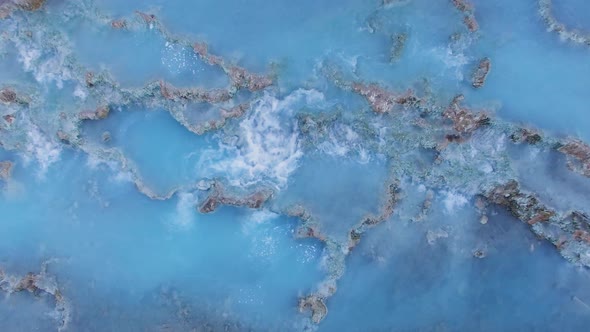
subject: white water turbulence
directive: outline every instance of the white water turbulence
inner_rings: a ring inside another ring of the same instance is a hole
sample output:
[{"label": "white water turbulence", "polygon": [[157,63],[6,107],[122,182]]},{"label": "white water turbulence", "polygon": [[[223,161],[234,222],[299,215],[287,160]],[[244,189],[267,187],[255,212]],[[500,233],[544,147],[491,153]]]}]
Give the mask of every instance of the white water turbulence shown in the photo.
[{"label": "white water turbulence", "polygon": [[590,319],[590,4],[582,0],[326,0],[322,1],[154,0],[0,0],[0,331],[587,331]]},{"label": "white water turbulence", "polygon": [[[296,109],[304,106],[314,107],[323,102],[324,98],[323,94],[315,90],[306,90],[298,89],[280,100],[267,92],[253,102],[249,114],[245,115],[234,136],[222,141],[219,148],[207,152],[203,158],[203,167],[210,168],[215,175],[226,177],[231,184],[237,186],[245,186],[267,181],[278,188],[286,188],[290,174],[297,168],[303,153],[296,121],[294,117]],[[217,156],[220,149],[225,153],[221,156]]]}]

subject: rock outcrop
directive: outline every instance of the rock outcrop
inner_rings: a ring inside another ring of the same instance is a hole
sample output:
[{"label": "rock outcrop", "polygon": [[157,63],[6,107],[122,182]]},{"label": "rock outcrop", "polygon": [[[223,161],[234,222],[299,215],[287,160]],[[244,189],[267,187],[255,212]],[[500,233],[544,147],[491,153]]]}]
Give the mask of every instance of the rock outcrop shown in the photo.
[{"label": "rock outcrop", "polygon": [[472,84],[474,88],[480,88],[484,86],[486,80],[489,73],[491,69],[491,60],[488,58],[484,58],[479,62],[478,66],[474,72],[472,76]]}]

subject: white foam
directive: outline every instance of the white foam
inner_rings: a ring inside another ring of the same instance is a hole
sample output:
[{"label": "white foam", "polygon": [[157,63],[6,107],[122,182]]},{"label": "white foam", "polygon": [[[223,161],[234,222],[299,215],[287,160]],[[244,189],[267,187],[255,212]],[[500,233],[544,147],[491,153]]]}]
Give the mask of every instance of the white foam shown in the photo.
[{"label": "white foam", "polygon": [[466,197],[456,192],[450,191],[452,192],[446,191],[441,193],[445,196],[443,202],[445,207],[445,211],[449,214],[451,214],[458,208],[460,208],[464,206],[468,203],[468,201]]},{"label": "white foam", "polygon": [[437,240],[441,238],[448,238],[449,236],[448,232],[442,229],[438,229],[434,231],[432,230],[428,230],[426,235],[427,241],[430,245],[432,245],[436,244]]},{"label": "white foam", "polygon": [[341,157],[346,155],[349,153],[349,149],[345,142],[339,141],[336,138],[331,132],[329,135],[329,140],[325,141],[318,145],[318,149],[324,153],[333,156],[337,156]]},{"label": "white foam", "polygon": [[279,215],[273,212],[266,209],[262,210],[257,210],[253,211],[250,217],[250,221],[254,222],[256,224],[260,224],[268,222],[278,217]]},{"label": "white foam", "polygon": [[84,90],[80,85],[77,85],[73,93],[74,96],[84,101],[87,97],[87,93]]},{"label": "white foam", "polygon": [[40,36],[39,38],[48,44],[44,45],[37,45],[28,41],[27,42],[17,39],[13,40],[19,55],[17,60],[22,64],[24,71],[32,73],[38,83],[48,83],[55,82],[56,86],[61,89],[64,81],[71,80],[73,77],[70,64],[72,53],[71,49],[65,40],[60,40],[58,35],[52,35],[50,36]]},{"label": "white foam", "polygon": [[298,133],[296,121],[292,117],[295,107],[299,106],[316,104],[324,100],[323,94],[315,90],[308,90],[298,89],[283,99],[279,99],[267,92],[255,102],[247,116],[242,120],[238,133],[239,138],[237,144],[221,143],[221,150],[228,156],[222,159],[220,150],[210,151],[203,156],[202,164],[213,171],[222,174],[234,185],[249,185],[264,181],[270,182],[278,188],[282,188],[286,186],[289,177],[298,166],[299,160],[303,154]]},{"label": "white foam", "polygon": [[178,199],[175,212],[171,220],[171,224],[176,228],[181,230],[190,228],[192,225],[193,219],[195,215],[195,206],[197,202],[197,199],[193,193],[182,192],[177,195]]},{"label": "white foam", "polygon": [[447,69],[453,71],[457,79],[461,81],[464,79],[463,74],[463,67],[470,62],[470,58],[466,56],[461,52],[455,52],[448,46],[446,47],[438,47],[431,50],[431,54],[444,63]]},{"label": "white foam", "polygon": [[34,158],[39,165],[38,177],[43,178],[50,165],[58,161],[60,157],[61,149],[59,145],[44,135],[35,125],[31,125],[27,133],[27,141],[25,149],[25,154],[23,158],[26,164],[30,163],[31,159]]},{"label": "white foam", "polygon": [[261,210],[254,210],[251,214],[249,218],[245,220],[242,224],[242,232],[247,235],[255,232],[258,227],[274,220],[279,216],[278,214],[266,209]]},{"label": "white foam", "polygon": [[358,154],[356,161],[362,164],[368,164],[371,160],[370,153],[360,144],[360,136],[348,125],[339,124],[328,134],[328,138],[323,142],[318,145],[318,149],[324,153],[331,156],[342,157],[356,153]]}]

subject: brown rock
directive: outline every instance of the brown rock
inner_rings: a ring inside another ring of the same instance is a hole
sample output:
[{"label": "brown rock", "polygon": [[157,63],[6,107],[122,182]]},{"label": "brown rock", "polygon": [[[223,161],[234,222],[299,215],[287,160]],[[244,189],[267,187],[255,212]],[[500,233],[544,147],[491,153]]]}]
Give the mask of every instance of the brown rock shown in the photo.
[{"label": "brown rock", "polygon": [[248,103],[244,103],[239,105],[238,105],[228,110],[224,109],[221,109],[220,112],[223,119],[236,118],[243,116],[248,108],[249,110],[250,104]]},{"label": "brown rock", "polygon": [[525,128],[520,128],[510,136],[511,140],[516,143],[521,143],[525,142],[532,145],[539,143],[543,139],[542,137],[537,131]]},{"label": "brown rock", "polygon": [[14,122],[15,118],[15,116],[11,114],[9,114],[4,116],[3,115],[3,119],[9,124],[12,124]]},{"label": "brown rock", "polygon": [[197,42],[193,44],[193,49],[203,60],[211,65],[216,65],[223,66],[224,64],[223,58],[210,54],[208,50],[208,45],[205,43],[201,42]]},{"label": "brown rock", "polygon": [[193,45],[193,49],[195,53],[204,58],[206,58],[208,55],[208,46],[206,43],[200,42],[195,42]]},{"label": "brown rock", "polygon": [[448,108],[443,112],[443,116],[453,122],[453,126],[456,131],[461,134],[469,134],[471,133],[480,127],[489,124],[490,120],[489,116],[484,113],[475,113],[466,108],[462,108],[460,104],[464,99],[463,95],[458,95],[453,100]]},{"label": "brown rock", "polygon": [[111,27],[115,29],[124,29],[127,27],[127,23],[126,20],[122,19],[114,19],[116,20],[111,21]]},{"label": "brown rock", "polygon": [[544,222],[549,221],[551,217],[555,216],[555,212],[553,211],[546,210],[542,210],[532,217],[527,223],[531,225],[535,224],[539,222]]},{"label": "brown rock", "polygon": [[246,207],[254,209],[259,209],[269,199],[270,199],[273,193],[271,190],[261,190],[245,196],[237,196],[225,194],[220,184],[217,183],[213,185],[212,193],[207,198],[204,203],[200,206],[199,211],[202,213],[210,213],[216,210],[220,205],[237,206]]},{"label": "brown rock", "polygon": [[216,210],[219,205],[218,197],[215,195],[210,195],[206,200],[201,206],[198,210],[202,213],[210,213]]},{"label": "brown rock", "polygon": [[590,233],[586,231],[582,230],[576,230],[573,234],[574,238],[579,241],[583,241],[590,244]]},{"label": "brown rock", "polygon": [[21,279],[15,287],[16,292],[17,291],[21,291],[26,290],[32,293],[35,293],[39,289],[36,284],[38,277],[38,276],[32,273],[29,273]]},{"label": "brown rock", "polygon": [[96,109],[96,110],[92,112],[88,111],[78,113],[78,118],[81,120],[99,120],[104,119],[109,116],[110,110],[108,106],[101,106]]},{"label": "brown rock", "polygon": [[474,9],[472,4],[466,0],[452,0],[453,5],[460,11],[465,14],[463,22],[471,32],[475,32],[480,28],[475,18],[474,13]]},{"label": "brown rock", "polygon": [[550,209],[544,205],[533,195],[521,191],[518,182],[512,180],[504,184],[497,186],[483,195],[491,202],[506,207],[511,214],[522,221],[532,225],[538,222],[546,222],[556,215],[555,211]]},{"label": "brown rock", "polygon": [[273,80],[269,77],[248,72],[247,70],[241,67],[233,66],[228,69],[228,74],[234,85],[240,88],[246,88],[252,92],[261,90],[273,84]]},{"label": "brown rock", "polygon": [[568,168],[573,171],[577,172],[587,177],[590,177],[590,146],[582,141],[578,140],[571,140],[558,148],[558,151],[568,156]]},{"label": "brown rock", "polygon": [[364,97],[370,105],[372,109],[375,113],[382,114],[390,112],[393,108],[396,103],[397,96],[387,90],[380,87],[376,84],[371,84],[367,85],[360,83],[352,83],[352,90],[356,93]]},{"label": "brown rock", "polygon": [[470,12],[474,9],[473,8],[472,4],[465,0],[452,0],[453,4],[456,8],[462,12]]},{"label": "brown rock", "polygon": [[156,22],[157,19],[155,15],[153,14],[149,14],[138,11],[134,12],[141,17],[146,24],[150,24]]},{"label": "brown rock", "polygon": [[99,107],[96,111],[96,115],[98,119],[105,119],[109,114],[110,110],[108,106],[101,106],[103,107]]},{"label": "brown rock", "polygon": [[299,302],[299,312],[311,311],[312,315],[311,319],[314,323],[318,324],[324,319],[328,312],[328,310],[324,302],[324,299],[316,295],[310,295],[300,299]]},{"label": "brown rock", "polygon": [[476,70],[474,72],[472,76],[472,83],[473,87],[478,88],[482,88],[485,83],[487,77],[491,69],[491,62],[489,58],[485,58],[480,61],[478,66]]},{"label": "brown rock", "polygon": [[43,5],[45,1],[43,0],[18,0],[14,2],[18,7],[24,10],[31,11],[37,10],[41,8]]},{"label": "brown rock", "polygon": [[479,26],[477,21],[473,15],[466,15],[464,18],[464,23],[471,32],[475,32],[475,31],[479,30]]},{"label": "brown rock", "polygon": [[0,101],[2,101],[6,103],[12,103],[16,102],[17,98],[17,96],[16,92],[11,89],[7,88],[0,90]]}]

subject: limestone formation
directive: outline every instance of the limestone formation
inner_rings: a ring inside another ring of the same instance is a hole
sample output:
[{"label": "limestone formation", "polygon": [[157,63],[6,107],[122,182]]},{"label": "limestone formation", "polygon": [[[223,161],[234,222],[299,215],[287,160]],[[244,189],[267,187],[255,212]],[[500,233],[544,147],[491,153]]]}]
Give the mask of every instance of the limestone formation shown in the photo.
[{"label": "limestone formation", "polygon": [[316,295],[310,295],[300,299],[299,302],[299,312],[311,311],[311,318],[314,323],[318,324],[324,319],[328,312],[327,307],[324,302],[324,299]]},{"label": "limestone formation", "polygon": [[271,190],[260,190],[244,195],[240,195],[228,194],[224,189],[220,183],[215,183],[212,187],[211,192],[204,202],[200,205],[199,210],[202,213],[210,213],[215,211],[220,206],[226,205],[230,206],[247,207],[253,209],[260,209],[264,203],[272,197],[273,193]]},{"label": "limestone formation", "polygon": [[475,10],[473,6],[469,1],[465,0],[452,0],[453,6],[454,4],[455,8],[465,15],[463,21],[465,25],[469,30],[469,31],[474,32],[478,30],[479,26],[475,17]]},{"label": "limestone formation", "polygon": [[111,21],[111,26],[115,29],[123,29],[127,28],[127,24],[126,20],[122,19],[116,19]]},{"label": "limestone formation", "polygon": [[590,34],[573,29],[568,28],[565,24],[557,20],[553,14],[552,7],[552,0],[538,0],[539,6],[539,13],[541,17],[545,23],[547,27],[548,31],[554,32],[558,34],[562,40],[567,40],[579,44],[583,45],[590,46]]},{"label": "limestone formation", "polygon": [[406,44],[407,40],[408,37],[406,33],[401,33],[394,35],[391,37],[392,41],[392,45],[390,53],[390,62],[394,62],[400,59],[401,57]]},{"label": "limestone formation", "polygon": [[533,145],[537,144],[543,140],[543,139],[540,133],[539,134],[536,130],[525,128],[520,128],[510,135],[511,140],[516,143],[527,143]]},{"label": "limestone formation", "polygon": [[5,88],[1,90],[0,91],[0,101],[4,102],[5,103],[13,103],[17,101],[17,95],[15,91],[9,88]]},{"label": "limestone formation", "polygon": [[365,84],[358,82],[356,82],[351,85],[352,91],[364,97],[367,101],[375,113],[382,114],[390,112],[393,110],[395,105],[409,105],[419,101],[411,89],[404,94],[396,94],[385,89],[376,84]]},{"label": "limestone formation", "polygon": [[568,165],[567,163],[569,169],[587,177],[590,177],[590,146],[582,141],[575,139],[563,143],[558,149],[558,151],[564,154],[568,157]]},{"label": "limestone formation", "polygon": [[89,111],[81,112],[78,115],[79,120],[100,120],[104,119],[108,116],[110,112],[110,108],[107,106],[102,106],[93,111]]},{"label": "limestone formation", "polygon": [[70,305],[63,295],[54,277],[47,274],[47,268],[48,262],[45,262],[40,273],[34,273],[30,272],[23,276],[9,275],[0,267],[0,289],[8,294],[22,292],[27,292],[32,294],[36,297],[45,295],[51,297],[55,304],[55,316],[57,320],[57,329],[59,332],[66,330],[71,319],[71,309]]},{"label": "limestone formation", "polygon": [[273,79],[269,76],[256,74],[249,71],[244,68],[234,65],[229,64],[222,58],[218,56],[210,54],[208,44],[201,42],[197,42],[193,44],[193,51],[200,56],[203,60],[211,65],[221,66],[224,70],[232,82],[233,86],[238,89],[246,89],[253,92],[267,88],[273,84]]},{"label": "limestone formation", "polygon": [[489,58],[483,58],[479,63],[477,68],[474,72],[472,76],[472,83],[473,87],[478,88],[480,88],[484,86],[487,77],[491,69],[491,62]]},{"label": "limestone formation", "polygon": [[453,100],[447,109],[444,111],[443,116],[451,121],[456,132],[460,134],[470,134],[482,126],[488,125],[490,122],[490,117],[485,113],[475,113],[468,109],[460,106],[460,104],[464,99],[464,95],[458,95]]},{"label": "limestone formation", "polygon": [[173,101],[202,101],[213,104],[229,101],[232,97],[229,91],[225,89],[219,89],[207,90],[199,88],[177,88],[164,81],[160,81],[159,84],[161,94],[165,99]]},{"label": "limestone formation", "polygon": [[20,8],[24,10],[32,11],[40,9],[43,5],[45,1],[43,0],[14,0],[15,4]]},{"label": "limestone formation", "polygon": [[492,203],[502,206],[516,218],[528,224],[533,232],[539,236],[551,242],[561,253],[567,259],[574,263],[590,267],[590,261],[587,256],[590,251],[590,243],[586,235],[590,233],[590,219],[584,212],[574,211],[561,215],[555,210],[542,203],[534,194],[522,190],[517,181],[512,180],[485,191],[483,195]]}]

